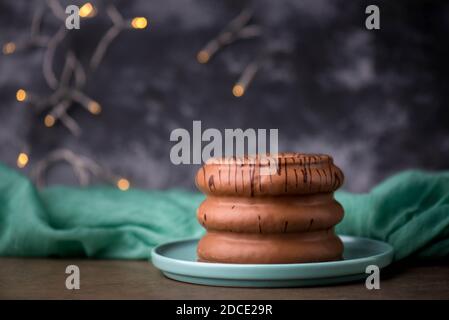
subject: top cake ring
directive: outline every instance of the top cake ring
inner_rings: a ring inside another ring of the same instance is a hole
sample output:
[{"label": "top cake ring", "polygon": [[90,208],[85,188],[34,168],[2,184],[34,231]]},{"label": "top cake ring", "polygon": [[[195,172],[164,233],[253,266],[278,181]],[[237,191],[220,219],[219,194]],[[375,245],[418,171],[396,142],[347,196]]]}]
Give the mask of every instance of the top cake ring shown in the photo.
[{"label": "top cake ring", "polygon": [[344,176],[340,168],[334,165],[332,157],[320,154],[279,153],[275,155],[260,155],[226,158],[210,158],[198,171],[195,178],[196,186],[206,195],[217,196],[261,197],[266,196],[302,195],[333,192],[343,184]]}]

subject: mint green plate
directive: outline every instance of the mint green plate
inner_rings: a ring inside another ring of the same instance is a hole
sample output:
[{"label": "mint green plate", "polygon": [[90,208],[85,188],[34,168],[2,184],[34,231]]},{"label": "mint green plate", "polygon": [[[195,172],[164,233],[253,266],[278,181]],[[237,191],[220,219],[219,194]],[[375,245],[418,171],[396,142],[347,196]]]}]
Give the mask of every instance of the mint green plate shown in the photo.
[{"label": "mint green plate", "polygon": [[377,265],[380,269],[390,264],[393,258],[393,248],[388,244],[380,241],[357,237],[347,236],[339,236],[344,244],[344,260],[339,261],[315,263],[285,264],[231,264],[198,262],[196,251],[198,239],[189,239],[170,242],[155,247],[150,254],[154,266],[161,270],[166,277],[179,281],[205,285],[218,286],[253,287],[289,287],[329,285],[364,279],[369,275],[365,272],[367,265]]}]

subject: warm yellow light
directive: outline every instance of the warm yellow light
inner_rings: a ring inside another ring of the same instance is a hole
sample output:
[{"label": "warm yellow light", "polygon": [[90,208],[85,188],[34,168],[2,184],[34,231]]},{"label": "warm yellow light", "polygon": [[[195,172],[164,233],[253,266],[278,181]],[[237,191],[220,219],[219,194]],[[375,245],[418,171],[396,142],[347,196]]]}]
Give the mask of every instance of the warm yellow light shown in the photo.
[{"label": "warm yellow light", "polygon": [[16,97],[17,101],[22,102],[26,100],[27,96],[27,94],[25,90],[23,89],[18,89],[16,93]]},{"label": "warm yellow light", "polygon": [[130,186],[130,182],[126,179],[124,178],[120,178],[117,182],[117,186],[120,190],[124,191],[128,190]]},{"label": "warm yellow light", "polygon": [[89,2],[87,2],[79,9],[79,13],[80,17],[85,18],[94,16],[96,13],[96,11],[93,5]]},{"label": "warm yellow light", "polygon": [[235,97],[240,97],[244,95],[245,91],[245,90],[244,86],[240,84],[236,84],[236,86],[235,84],[232,90],[232,92]]},{"label": "warm yellow light", "polygon": [[201,50],[197,55],[197,61],[202,64],[204,64],[208,62],[210,58],[210,54],[205,50]]},{"label": "warm yellow light", "polygon": [[144,17],[134,17],[131,22],[131,26],[135,29],[142,29],[146,28],[148,23],[146,18]]},{"label": "warm yellow light", "polygon": [[8,55],[14,53],[16,49],[16,44],[13,42],[8,42],[3,45],[3,54]]},{"label": "warm yellow light", "polygon": [[29,158],[27,154],[23,152],[20,152],[17,158],[17,166],[20,168],[24,168],[28,163],[29,162]]},{"label": "warm yellow light", "polygon": [[54,116],[53,116],[49,114],[47,115],[46,115],[44,119],[44,123],[46,127],[51,127],[55,124],[55,120]]},{"label": "warm yellow light", "polygon": [[94,101],[90,101],[88,104],[88,108],[89,112],[90,112],[95,115],[100,114],[102,110],[101,105]]}]

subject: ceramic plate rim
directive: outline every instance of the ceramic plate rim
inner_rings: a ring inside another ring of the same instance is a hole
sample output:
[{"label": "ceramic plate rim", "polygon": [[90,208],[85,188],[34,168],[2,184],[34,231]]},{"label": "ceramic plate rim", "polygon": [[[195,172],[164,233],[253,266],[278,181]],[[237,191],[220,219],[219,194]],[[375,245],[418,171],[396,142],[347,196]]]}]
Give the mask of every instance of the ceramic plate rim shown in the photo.
[{"label": "ceramic plate rim", "polygon": [[178,244],[200,240],[197,238],[188,238],[171,241],[161,244],[152,249],[151,254],[151,260],[154,266],[164,272],[201,278],[256,280],[267,279],[277,280],[288,279],[308,279],[340,276],[363,273],[367,265],[376,264],[380,269],[390,264],[393,258],[394,250],[392,246],[385,242],[368,238],[342,235],[339,235],[343,242],[358,240],[371,242],[381,247],[380,253],[370,256],[359,258],[338,261],[311,263],[283,264],[236,264],[214,263],[181,260],[164,256],[160,252],[166,247]]}]

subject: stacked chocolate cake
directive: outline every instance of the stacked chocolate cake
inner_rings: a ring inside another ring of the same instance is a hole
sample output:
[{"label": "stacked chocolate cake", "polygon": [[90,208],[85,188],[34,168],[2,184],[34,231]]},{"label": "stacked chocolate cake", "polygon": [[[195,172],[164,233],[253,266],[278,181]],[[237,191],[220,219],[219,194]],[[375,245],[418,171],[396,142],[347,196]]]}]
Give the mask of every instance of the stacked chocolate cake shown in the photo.
[{"label": "stacked chocolate cake", "polygon": [[312,154],[282,153],[275,156],[249,156],[241,158],[221,159],[211,159],[199,170],[196,176],[197,187],[208,196],[198,209],[197,218],[207,231],[206,235],[200,240],[197,251],[200,261],[209,262],[256,264],[295,263],[330,261],[342,259],[343,246],[341,240],[334,234],[334,227],[343,217],[343,207],[334,199],[333,192],[342,185],[344,179],[342,171],[334,165],[332,157],[326,155]]}]

